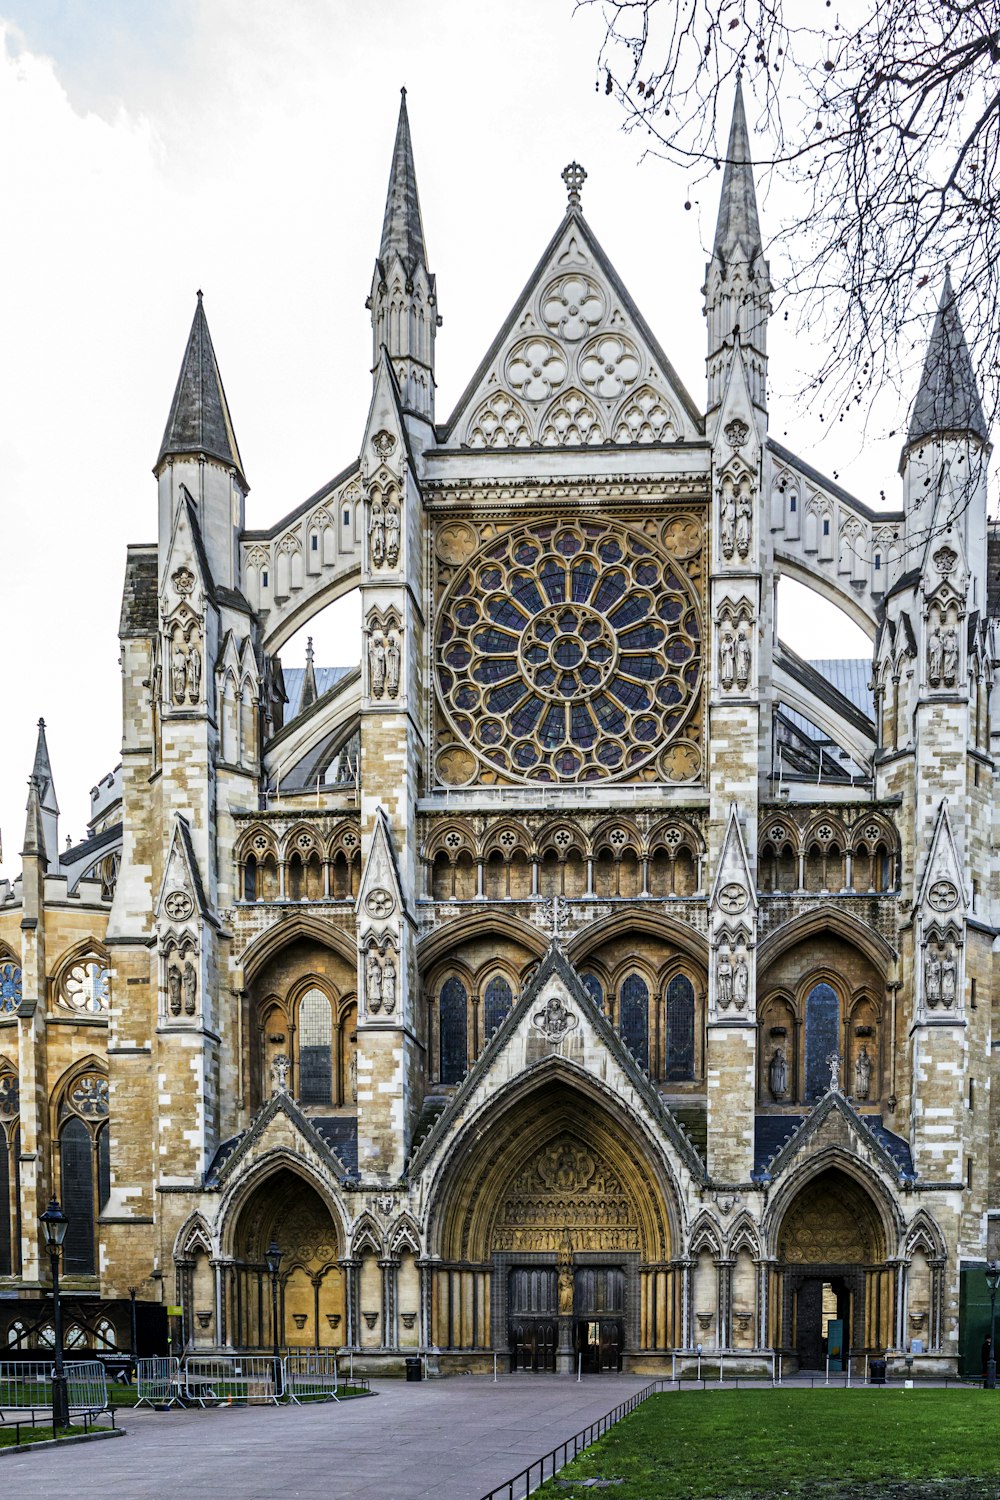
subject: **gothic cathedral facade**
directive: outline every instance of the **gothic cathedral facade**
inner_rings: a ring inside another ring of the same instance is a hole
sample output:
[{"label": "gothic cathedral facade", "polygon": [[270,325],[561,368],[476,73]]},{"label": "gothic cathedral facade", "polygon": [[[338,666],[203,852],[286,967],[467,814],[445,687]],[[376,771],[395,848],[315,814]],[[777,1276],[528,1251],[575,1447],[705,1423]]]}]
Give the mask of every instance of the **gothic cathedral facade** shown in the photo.
[{"label": "gothic cathedral facade", "polygon": [[[708,349],[705,407],[689,396],[582,215],[583,169],[566,168],[567,212],[449,420],[435,413],[436,282],[428,267],[404,96],[371,295],[374,383],[359,456],[269,531],[245,527],[246,479],[200,295],[157,463],[157,543],[128,548],[120,628],[124,715],[121,765],[95,788],[88,840],[64,851],[44,725],[33,770],[20,878],[0,888],[0,1310],[0,1346],[37,1343],[47,1280],[38,1219],[53,1192],[68,1210],[66,1293],[112,1304],[129,1292],[174,1307],[174,1343],[198,1350],[347,1347],[378,1369],[420,1350],[439,1373],[490,1366],[662,1370],[677,1351],[723,1350],[761,1367],[776,1353],[814,1368],[833,1316],[855,1354],[905,1350],[930,1372],[958,1367],[966,1270],[983,1264],[1000,1200],[991,1053],[996,886],[993,709],[997,562],[987,521],[988,434],[951,288],[945,285],[901,459],[901,509],[869,509],[768,434],[766,373],[770,296],[742,101],[737,97],[705,295]],[[777,578],[796,578],[845,610],[872,640],[871,662],[804,661],[776,634]],[[357,659],[342,670],[293,669],[281,649],[320,609],[357,589],[362,613]],[[282,1250],[278,1328],[273,1327],[263,1255],[273,1240]]]}]

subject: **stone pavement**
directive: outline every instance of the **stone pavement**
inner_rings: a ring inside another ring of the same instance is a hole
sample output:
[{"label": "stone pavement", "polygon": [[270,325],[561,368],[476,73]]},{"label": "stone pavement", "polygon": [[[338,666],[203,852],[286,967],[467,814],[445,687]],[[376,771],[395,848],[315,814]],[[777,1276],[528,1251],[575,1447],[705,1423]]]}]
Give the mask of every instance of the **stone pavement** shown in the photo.
[{"label": "stone pavement", "polygon": [[520,1375],[500,1379],[466,1376],[421,1383],[375,1382],[376,1396],[339,1405],[327,1403],[304,1407],[121,1413],[126,1439],[4,1458],[0,1472],[4,1493],[40,1500],[66,1500],[101,1495],[116,1500],[166,1500],[181,1493],[185,1500],[283,1500],[288,1497],[321,1497],[330,1500],[475,1500],[649,1382],[630,1376],[592,1376],[579,1383],[568,1377]]}]

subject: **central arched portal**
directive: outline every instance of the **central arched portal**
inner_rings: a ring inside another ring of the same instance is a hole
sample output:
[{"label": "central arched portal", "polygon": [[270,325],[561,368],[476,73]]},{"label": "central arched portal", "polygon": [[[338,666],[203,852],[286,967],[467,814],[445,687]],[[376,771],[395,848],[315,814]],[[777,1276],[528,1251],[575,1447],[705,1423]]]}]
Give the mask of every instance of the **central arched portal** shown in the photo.
[{"label": "central arched portal", "polygon": [[[344,1254],[335,1222],[317,1190],[295,1171],[283,1167],[268,1175],[249,1196],[239,1212],[233,1235],[233,1259],[226,1268],[228,1342],[235,1347],[270,1349],[276,1340],[279,1346],[321,1347],[342,1344],[346,1338],[343,1274],[337,1260]],[[281,1250],[277,1329],[273,1319],[271,1287],[264,1254],[273,1239]]]},{"label": "central arched portal", "polygon": [[881,1213],[868,1190],[845,1172],[830,1167],[804,1185],[785,1210],[778,1236],[778,1254],[782,1280],[780,1345],[796,1354],[801,1369],[823,1369],[828,1355],[833,1370],[844,1369],[849,1353],[881,1352],[892,1342],[893,1310],[893,1273],[886,1263],[886,1235]]},{"label": "central arched portal", "polygon": [[468,1150],[454,1152],[455,1164],[440,1192],[432,1230],[441,1259],[435,1269],[434,1340],[442,1350],[507,1351],[513,1369],[570,1370],[581,1358],[584,1371],[618,1370],[627,1354],[670,1347],[682,1298],[680,1273],[671,1263],[673,1190],[653,1152],[618,1120],[612,1106],[558,1077],[501,1107]]}]

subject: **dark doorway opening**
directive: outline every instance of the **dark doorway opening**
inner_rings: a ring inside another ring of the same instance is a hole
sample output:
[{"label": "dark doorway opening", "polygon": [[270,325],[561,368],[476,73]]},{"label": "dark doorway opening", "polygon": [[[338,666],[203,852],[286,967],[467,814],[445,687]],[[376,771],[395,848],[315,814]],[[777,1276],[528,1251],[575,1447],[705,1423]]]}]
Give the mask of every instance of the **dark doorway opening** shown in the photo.
[{"label": "dark doorway opening", "polygon": [[852,1288],[845,1277],[830,1273],[823,1273],[802,1278],[796,1293],[795,1342],[800,1369],[820,1370],[825,1368],[827,1355],[830,1351],[830,1324],[838,1319],[842,1323],[844,1358],[851,1347]]},{"label": "dark doorway opening", "polygon": [[625,1277],[622,1267],[589,1266],[577,1268],[574,1278],[574,1353],[582,1362],[580,1367],[585,1374],[620,1370],[624,1339]]}]

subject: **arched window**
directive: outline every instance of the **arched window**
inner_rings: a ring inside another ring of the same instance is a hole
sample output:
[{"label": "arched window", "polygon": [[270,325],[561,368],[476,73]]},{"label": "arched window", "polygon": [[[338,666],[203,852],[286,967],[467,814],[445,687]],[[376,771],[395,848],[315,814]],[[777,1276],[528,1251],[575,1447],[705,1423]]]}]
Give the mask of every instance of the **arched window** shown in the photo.
[{"label": "arched window", "polygon": [[95,1233],[93,1141],[90,1130],[79,1116],[71,1116],[62,1127],[60,1138],[62,1207],[69,1221],[63,1247],[63,1263],[66,1274],[93,1274],[95,1269]]},{"label": "arched window", "polygon": [[806,1002],[805,1041],[805,1097],[807,1101],[826,1093],[830,1078],[830,1066],[826,1059],[835,1051],[839,1050],[839,1003],[837,995],[830,985],[821,982],[812,988]]},{"label": "arched window", "polygon": [[465,987],[459,979],[452,977],[445,981],[440,994],[440,1079],[442,1083],[458,1083],[465,1074],[467,1063],[467,993]]},{"label": "arched window", "polygon": [[665,1076],[668,1081],[688,1081],[694,1078],[694,991],[692,983],[686,976],[677,975],[668,984],[666,996],[666,1059]]},{"label": "arched window", "polygon": [[0,1014],[11,1013],[17,1010],[22,998],[22,971],[20,966],[8,961],[2,961],[0,965]]},{"label": "arched window", "polygon": [[95,1347],[99,1349],[108,1349],[113,1350],[117,1348],[116,1334],[113,1324],[106,1318],[97,1322],[95,1333]]},{"label": "arched window", "polygon": [[604,993],[602,984],[596,975],[591,972],[585,972],[580,975],[580,981],[599,1009],[604,1011]]},{"label": "arched window", "polygon": [[320,989],[312,988],[304,996],[299,1007],[299,1079],[298,1095],[302,1105],[330,1105],[332,1094],[332,1010],[329,998]]},{"label": "arched window", "polygon": [[257,860],[255,855],[251,854],[247,858],[244,868],[244,900],[254,903],[257,899]]},{"label": "arched window", "polygon": [[13,1275],[12,1251],[12,1202],[11,1195],[10,1150],[6,1133],[0,1124],[0,1275]]},{"label": "arched window", "polygon": [[26,1328],[23,1322],[17,1320],[9,1325],[7,1331],[7,1343],[8,1347],[13,1348],[21,1346],[26,1334]]},{"label": "arched window", "polygon": [[508,981],[501,976],[494,976],[487,985],[484,996],[484,1017],[485,1037],[487,1041],[495,1033],[511,1010],[513,999],[512,989]]},{"label": "arched window", "polygon": [[62,976],[58,990],[58,1003],[65,1008],[82,1014],[100,1014],[108,1012],[110,978],[109,971],[104,961],[94,956],[89,956],[71,965]]},{"label": "arched window", "polygon": [[626,977],[621,989],[619,1025],[621,1036],[636,1059],[645,1069],[649,1066],[648,1034],[649,991],[645,982],[637,973]]}]

